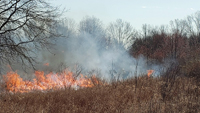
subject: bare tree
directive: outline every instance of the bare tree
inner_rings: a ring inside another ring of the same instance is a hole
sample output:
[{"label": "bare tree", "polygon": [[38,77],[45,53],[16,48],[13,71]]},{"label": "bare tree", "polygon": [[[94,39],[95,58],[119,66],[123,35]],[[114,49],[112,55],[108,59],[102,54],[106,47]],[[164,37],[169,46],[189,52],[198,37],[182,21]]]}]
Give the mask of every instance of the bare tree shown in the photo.
[{"label": "bare tree", "polygon": [[81,36],[83,32],[84,33],[93,38],[102,48],[106,48],[107,45],[106,40],[107,42],[106,37],[105,31],[103,27],[103,23],[97,18],[92,16],[92,17],[87,16],[81,20],[79,26],[79,32]]},{"label": "bare tree", "polygon": [[163,34],[167,34],[168,32],[168,25],[161,25],[159,28],[160,33]]},{"label": "bare tree", "polygon": [[157,26],[153,26],[148,24],[143,24],[142,27],[142,37],[146,38],[149,37],[153,36],[154,35],[161,34],[164,33],[162,34],[168,33],[168,26],[166,25]]},{"label": "bare tree", "polygon": [[117,19],[116,22],[110,24],[107,29],[108,36],[112,39],[116,39],[118,43],[122,43],[125,48],[130,48],[128,47],[132,44],[133,40],[137,33],[137,31],[135,31],[129,22],[122,21],[121,19]]},{"label": "bare tree", "polygon": [[59,20],[59,23],[57,27],[57,32],[63,35],[65,39],[67,36],[67,38],[72,37],[76,34],[77,30],[76,32],[76,24],[74,20],[70,18],[61,18],[63,19]]},{"label": "bare tree", "polygon": [[197,11],[196,13],[187,17],[186,21],[187,25],[186,23],[187,27],[187,29],[186,29],[188,33],[191,33],[189,34],[194,36],[195,35],[199,36],[200,34],[200,11]]},{"label": "bare tree", "polygon": [[54,30],[57,21],[56,20],[60,15],[62,13],[58,13],[58,9],[56,7],[52,7],[46,0],[0,0],[0,65],[6,64],[10,64],[14,63],[19,62],[23,64],[31,64],[31,67],[34,67],[35,58],[33,57],[35,52],[41,48],[47,47],[47,45],[51,44],[53,39],[57,36],[56,34],[55,28]]},{"label": "bare tree", "polygon": [[142,25],[142,29],[144,37],[144,38],[148,37],[146,36],[149,35],[150,29],[150,25],[144,24]]},{"label": "bare tree", "polygon": [[85,32],[95,37],[103,36],[105,35],[102,22],[97,18],[95,17],[91,17],[87,16],[80,22],[79,27],[79,32]]},{"label": "bare tree", "polygon": [[186,21],[181,19],[182,20],[176,19],[174,21],[170,21],[171,32],[174,33],[178,33],[182,35],[184,35],[188,32],[186,32],[186,28],[187,24],[186,26]]}]

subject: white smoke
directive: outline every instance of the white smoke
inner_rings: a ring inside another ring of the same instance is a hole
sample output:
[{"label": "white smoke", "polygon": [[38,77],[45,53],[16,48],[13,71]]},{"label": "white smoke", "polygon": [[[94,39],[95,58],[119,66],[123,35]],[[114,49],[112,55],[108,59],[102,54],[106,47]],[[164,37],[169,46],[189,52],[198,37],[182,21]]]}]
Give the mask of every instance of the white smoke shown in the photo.
[{"label": "white smoke", "polygon": [[[89,72],[93,72],[99,77],[103,79],[110,80],[115,79],[119,80],[141,75],[147,73],[147,70],[151,69],[155,70],[154,75],[159,75],[162,71],[163,66],[154,64],[147,65],[146,60],[143,56],[138,57],[137,59],[132,56],[128,53],[126,49],[124,49],[123,45],[114,39],[112,41],[106,38],[106,32],[100,24],[99,20],[93,17],[85,20],[87,24],[83,24],[85,21],[81,22],[81,28],[78,33],[73,26],[76,24],[68,24],[70,23],[62,24],[58,27],[58,31],[67,37],[61,37],[56,40],[55,46],[48,51],[47,49],[44,49],[38,53],[37,59],[40,63],[36,64],[36,69],[43,71],[51,71],[56,72],[64,70],[66,68],[73,71],[79,71],[84,74],[88,74]],[[45,63],[49,63],[49,66],[44,66]],[[85,26],[82,25],[89,25]]]},{"label": "white smoke", "polygon": [[[124,79],[135,76],[138,76],[142,74],[146,74],[147,69],[156,69],[160,67],[155,65],[151,66],[147,66],[145,58],[141,56],[137,59],[136,59],[129,55],[129,54],[126,49],[124,49],[122,45],[118,43],[107,44],[105,39],[101,37],[94,37],[90,34],[85,32],[82,32],[77,35],[73,35],[73,37],[63,38],[59,38],[61,39],[57,40],[56,45],[54,51],[52,51],[52,54],[44,52],[40,53],[40,58],[43,63],[49,63],[49,67],[46,68],[51,69],[51,71],[55,71],[58,70],[60,64],[63,64],[70,69],[71,69],[75,68],[73,67],[78,64],[81,68],[81,73],[85,74],[86,73],[93,70],[99,70],[101,74],[98,75],[99,77],[107,80],[116,79]],[[100,36],[102,35],[97,35]]]}]

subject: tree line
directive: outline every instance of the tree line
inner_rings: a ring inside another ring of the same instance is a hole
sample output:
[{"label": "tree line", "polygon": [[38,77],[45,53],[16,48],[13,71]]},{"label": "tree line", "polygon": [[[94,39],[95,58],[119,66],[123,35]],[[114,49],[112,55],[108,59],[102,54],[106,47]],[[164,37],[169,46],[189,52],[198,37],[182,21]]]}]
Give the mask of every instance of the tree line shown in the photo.
[{"label": "tree line", "polygon": [[170,71],[176,71],[176,75],[179,76],[198,76],[198,78],[200,73],[199,68],[200,61],[199,63],[200,47],[200,12],[196,12],[195,14],[189,16],[185,19],[180,20],[178,19],[172,21],[171,20],[169,25],[157,27],[153,27],[149,25],[145,24],[143,26],[143,36],[136,38],[129,51],[129,52],[132,56],[136,57],[142,54],[143,55],[148,59],[147,63],[156,62],[162,63],[163,62],[167,60],[172,59],[176,61],[176,66],[171,68]]}]

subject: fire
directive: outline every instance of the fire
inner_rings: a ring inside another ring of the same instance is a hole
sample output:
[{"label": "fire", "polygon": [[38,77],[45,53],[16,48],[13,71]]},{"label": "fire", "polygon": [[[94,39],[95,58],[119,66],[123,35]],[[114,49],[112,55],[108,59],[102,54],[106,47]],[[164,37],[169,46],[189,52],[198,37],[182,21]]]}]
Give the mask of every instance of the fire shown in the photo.
[{"label": "fire", "polygon": [[147,70],[147,76],[150,77],[154,71],[155,70]]},{"label": "fire", "polygon": [[50,73],[45,75],[43,71],[35,71],[35,78],[31,81],[24,80],[15,72],[11,71],[9,72],[5,75],[3,75],[4,81],[6,85],[5,87],[7,91],[12,92],[22,92],[20,93],[28,92],[36,90],[44,91],[45,90],[52,90],[63,89],[67,87],[88,87],[92,87],[99,83],[99,82],[95,76],[90,77],[92,78],[87,78],[87,77],[80,74],[81,76],[77,78],[75,78],[73,73],[69,71],[66,70],[61,73]]},{"label": "fire", "polygon": [[[46,74],[42,71],[35,71],[35,77],[32,81],[24,80],[16,72],[11,71],[9,72],[5,75],[3,75],[3,79],[5,84],[5,88],[7,91],[15,93],[16,92],[21,92],[21,93],[34,91],[37,90],[41,91],[50,90],[54,90],[63,89],[69,87],[92,87],[96,85],[102,85],[107,83],[103,83],[100,81],[94,76],[93,76],[90,78],[81,74],[80,73],[80,77],[75,77],[74,74],[66,69],[61,73],[54,73],[52,72],[45,75]],[[147,70],[147,76],[150,77],[154,71],[155,70]]]},{"label": "fire", "polygon": [[49,66],[49,63],[45,63],[44,66]]}]

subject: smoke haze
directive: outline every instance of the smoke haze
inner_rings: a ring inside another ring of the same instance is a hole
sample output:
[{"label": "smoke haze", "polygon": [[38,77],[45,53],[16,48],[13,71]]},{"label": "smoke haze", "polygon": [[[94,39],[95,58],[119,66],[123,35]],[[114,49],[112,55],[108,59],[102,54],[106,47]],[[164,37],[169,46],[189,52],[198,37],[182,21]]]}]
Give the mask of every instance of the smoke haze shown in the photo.
[{"label": "smoke haze", "polygon": [[[114,79],[123,79],[135,76],[138,76],[142,74],[146,74],[146,71],[149,69],[159,70],[160,65],[159,67],[158,65],[147,66],[146,61],[146,59],[142,56],[137,59],[136,59],[129,55],[129,54],[126,49],[124,49],[122,45],[118,43],[114,43],[114,42],[108,45],[105,38],[99,37],[93,37],[92,35],[85,32],[81,32],[81,33],[77,35],[73,35],[72,37],[64,38],[60,38],[60,39],[56,41],[56,45],[52,53],[45,52],[41,52],[39,55],[40,59],[43,63],[41,64],[49,63],[49,67],[45,67],[46,70],[57,71],[61,65],[63,65],[69,69],[73,71],[73,70],[77,70],[75,66],[79,66],[81,73],[86,74],[91,71],[93,70],[97,70],[100,72],[99,77],[107,80]],[[44,70],[44,66],[43,65],[40,69],[43,67]],[[155,74],[159,74],[157,71]],[[102,35],[97,35],[100,36]]]},{"label": "smoke haze", "polygon": [[[63,70],[66,68],[76,73],[78,71],[82,73],[87,75],[92,73],[99,77],[103,79],[109,80],[114,79],[124,79],[135,76],[138,76],[142,74],[146,74],[147,70],[151,69],[155,70],[153,75],[159,75],[162,71],[168,67],[168,65],[166,66],[154,64],[147,65],[146,60],[142,55],[136,59],[131,56],[127,51],[122,43],[120,43],[115,39],[110,39],[106,34],[106,32],[102,26],[102,23],[96,18],[92,17],[92,18],[88,17],[83,20],[80,24],[79,29],[74,27],[75,23],[71,21],[67,20],[61,22],[57,29],[59,33],[63,34],[66,37],[61,37],[56,40],[55,44],[49,51],[46,49],[42,49],[42,51],[38,52],[37,57],[37,61],[40,62],[36,64],[36,70],[48,72],[58,72]],[[19,66],[14,66],[16,70],[21,70]],[[29,78],[30,74],[24,78]],[[49,65],[44,65],[47,64]]]}]

